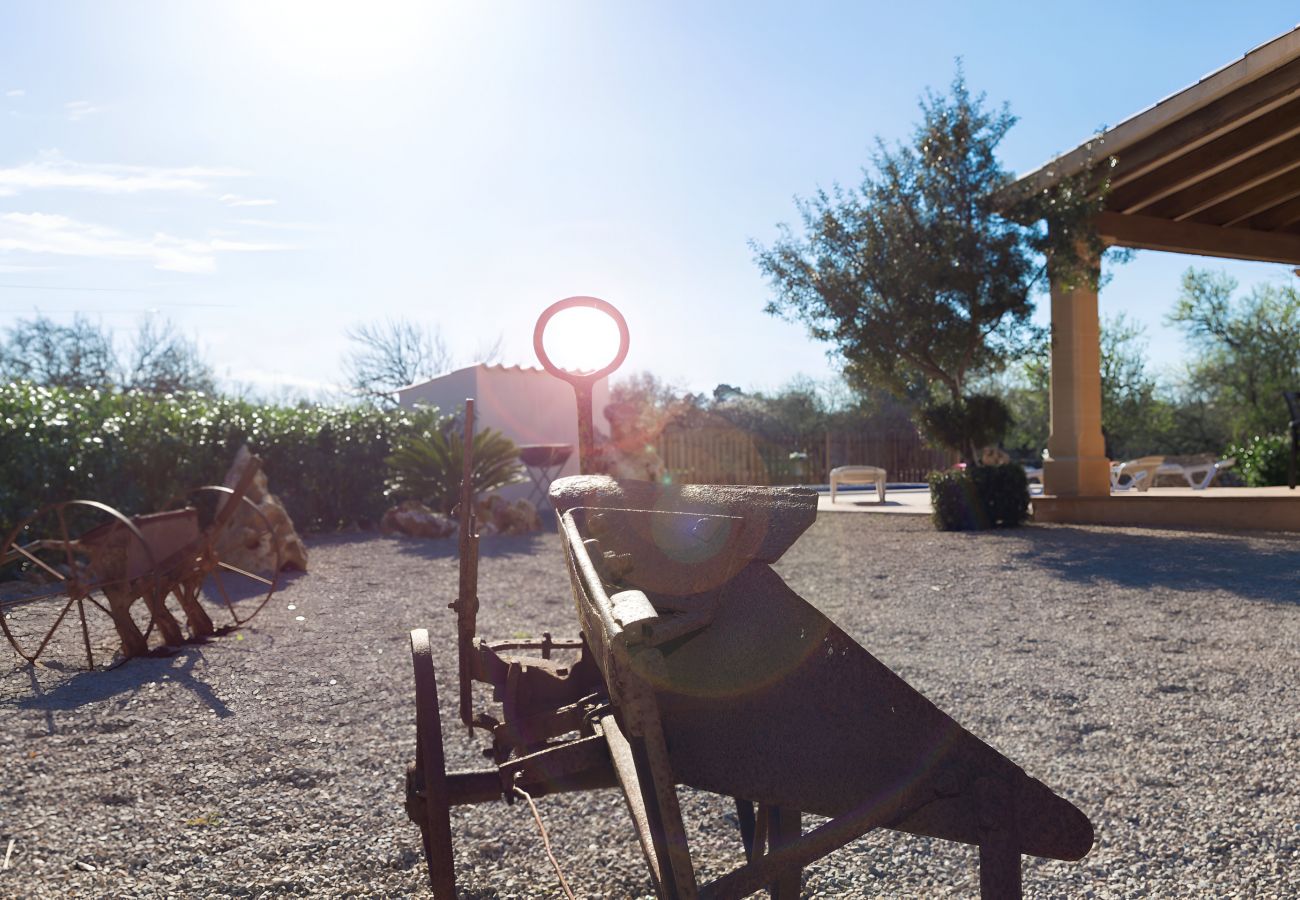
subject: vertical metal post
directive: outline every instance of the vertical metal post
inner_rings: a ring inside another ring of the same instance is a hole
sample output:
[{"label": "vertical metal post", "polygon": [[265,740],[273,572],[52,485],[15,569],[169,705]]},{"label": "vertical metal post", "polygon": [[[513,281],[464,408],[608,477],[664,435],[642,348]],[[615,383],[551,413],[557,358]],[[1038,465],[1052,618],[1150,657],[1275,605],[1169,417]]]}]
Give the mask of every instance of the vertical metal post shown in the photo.
[{"label": "vertical metal post", "polygon": [[595,474],[595,456],[592,387],[590,383],[577,382],[573,384],[577,407],[580,474]]},{"label": "vertical metal post", "polygon": [[450,606],[457,611],[458,644],[459,705],[462,722],[473,732],[472,694],[474,642],[476,635],[476,619],[479,605],[477,593],[478,545],[474,508],[475,494],[473,483],[475,414],[473,399],[465,399],[462,480],[459,508],[459,574],[458,599]]},{"label": "vertical metal post", "polygon": [[[773,852],[797,840],[801,835],[801,813],[797,810],[779,807],[775,807],[770,809],[769,838],[769,848]],[[769,889],[773,900],[798,900],[801,888],[801,869],[796,867],[785,872],[774,881]]]}]

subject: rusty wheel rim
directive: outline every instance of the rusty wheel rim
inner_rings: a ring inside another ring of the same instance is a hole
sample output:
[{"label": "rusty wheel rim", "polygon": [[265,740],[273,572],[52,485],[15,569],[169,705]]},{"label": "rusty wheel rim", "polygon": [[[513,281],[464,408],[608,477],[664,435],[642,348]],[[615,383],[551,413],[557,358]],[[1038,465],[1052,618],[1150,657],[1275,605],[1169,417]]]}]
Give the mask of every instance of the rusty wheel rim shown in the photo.
[{"label": "rusty wheel rim", "polygon": [[[96,668],[95,650],[110,659],[117,650],[105,648],[104,631],[113,632],[109,645],[125,652],[120,636],[113,628],[113,614],[106,590],[130,592],[133,598],[127,613],[149,591],[156,567],[150,548],[135,524],[116,509],[97,501],[75,500],[42,507],[14,528],[0,547],[0,583],[16,576],[40,586],[8,599],[0,599],[0,630],[19,657],[33,666],[43,657],[72,655],[71,649],[54,640],[59,628],[72,628],[80,633],[80,648],[89,671]],[[97,572],[90,568],[89,555],[74,547],[74,542],[102,533],[116,535],[124,562],[121,570]],[[38,624],[32,634],[21,634],[13,616],[24,618],[45,605],[61,605],[58,613],[48,625]],[[152,617],[141,636],[146,646]],[[127,571],[131,566],[140,572]]]},{"label": "rusty wheel rim", "polygon": [[[235,490],[224,486],[206,485],[195,489],[168,504],[169,508],[195,507],[201,514],[213,509],[212,522],[204,525],[202,540],[189,561],[192,571],[179,573],[170,593],[192,591],[196,597],[224,609],[232,622],[221,631],[239,628],[255,617],[269,602],[280,587],[285,559],[283,545],[266,515],[247,496],[239,497],[239,511],[221,522],[219,512],[223,504],[235,498]],[[269,573],[249,571],[231,561],[231,549],[236,543],[268,548],[275,563]]]},{"label": "rusty wheel rim", "polygon": [[416,764],[423,781],[424,815],[420,823],[430,883],[436,900],[455,900],[454,860],[450,824],[450,805],[435,675],[427,629],[417,629],[410,632],[416,692]]}]

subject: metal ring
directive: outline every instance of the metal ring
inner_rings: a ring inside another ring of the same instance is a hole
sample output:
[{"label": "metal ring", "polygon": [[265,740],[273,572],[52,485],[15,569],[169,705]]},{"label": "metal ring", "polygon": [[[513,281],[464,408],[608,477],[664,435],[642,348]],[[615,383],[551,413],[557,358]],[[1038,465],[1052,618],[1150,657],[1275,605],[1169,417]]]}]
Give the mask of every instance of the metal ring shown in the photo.
[{"label": "metal ring", "polygon": [[[630,337],[626,321],[618,309],[608,302],[595,297],[583,296],[574,296],[556,302],[547,308],[538,319],[534,331],[533,341],[535,353],[546,371],[555,376],[574,384],[591,384],[615,371],[623,362],[629,349]],[[618,328],[620,344],[618,352],[612,361],[604,367],[592,372],[572,372],[556,366],[546,353],[543,344],[543,335],[547,324],[557,313],[572,308],[591,308],[603,312],[613,320]]]}]

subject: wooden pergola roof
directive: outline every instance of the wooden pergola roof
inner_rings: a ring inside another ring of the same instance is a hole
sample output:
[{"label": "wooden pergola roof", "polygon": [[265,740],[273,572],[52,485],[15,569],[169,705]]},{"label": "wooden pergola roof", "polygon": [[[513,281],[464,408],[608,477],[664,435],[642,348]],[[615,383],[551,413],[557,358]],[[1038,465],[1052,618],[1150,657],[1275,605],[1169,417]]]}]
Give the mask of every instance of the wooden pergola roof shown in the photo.
[{"label": "wooden pergola roof", "polygon": [[1039,189],[1114,158],[1110,191],[1095,226],[1106,242],[1130,247],[1300,265],[1300,31],[1298,27],[1249,52],[1236,61],[1017,180],[1016,188]]}]

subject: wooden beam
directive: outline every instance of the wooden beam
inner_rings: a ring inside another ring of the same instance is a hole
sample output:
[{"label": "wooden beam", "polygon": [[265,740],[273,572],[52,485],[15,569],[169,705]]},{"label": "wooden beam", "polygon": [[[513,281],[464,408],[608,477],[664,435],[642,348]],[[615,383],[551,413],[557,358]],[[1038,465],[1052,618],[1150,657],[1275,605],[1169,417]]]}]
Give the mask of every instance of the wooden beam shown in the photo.
[{"label": "wooden beam", "polygon": [[[1143,176],[1120,186],[1117,178],[1112,178],[1112,190],[1107,199],[1108,208],[1127,213],[1140,211],[1144,207],[1204,178],[1215,174],[1300,133],[1300,96],[1290,102],[1229,130],[1217,138],[1188,151],[1149,171]],[[1127,157],[1120,154],[1114,173],[1125,167]],[[1300,80],[1295,87],[1300,93]]]},{"label": "wooden beam", "polygon": [[[1294,64],[1300,55],[1300,26],[1248,52],[1240,59],[1206,76],[1196,83],[1125,120],[1100,136],[1101,144],[1092,139],[1021,177],[1010,189],[1011,196],[1021,196],[1025,192],[1032,193],[1084,170],[1109,154],[1119,154],[1181,120],[1210,107],[1226,96],[1239,95],[1251,84],[1265,82],[1263,93],[1276,92],[1278,78],[1273,73]],[[1201,116],[1199,128],[1211,128],[1211,133],[1202,136],[1194,132],[1183,135],[1186,149],[1203,142],[1219,135],[1213,128],[1213,115]],[[1244,111],[1239,108],[1233,120],[1241,117]],[[1270,103],[1276,106],[1280,102],[1275,98]],[[1289,76],[1279,78],[1285,84]],[[1133,178],[1142,172],[1134,171]]]},{"label": "wooden beam", "polygon": [[1300,133],[1260,152],[1154,202],[1144,201],[1134,207],[1115,211],[1128,213],[1137,212],[1157,218],[1183,219],[1267,181],[1276,176],[1300,167]]},{"label": "wooden beam", "polygon": [[1300,198],[1295,198],[1247,220],[1240,225],[1254,230],[1273,231],[1282,229],[1300,222]]},{"label": "wooden beam", "polygon": [[1264,232],[1241,228],[1224,228],[1190,222],[1177,222],[1139,215],[1125,215],[1104,211],[1093,220],[1099,236],[1108,243],[1135,248],[1248,260],[1273,262],[1300,265],[1300,236],[1273,232]]},{"label": "wooden beam", "polygon": [[1264,212],[1300,195],[1300,169],[1295,169],[1273,178],[1218,204],[1208,208],[1187,220],[1194,222],[1222,227],[1232,227],[1246,219]]}]

